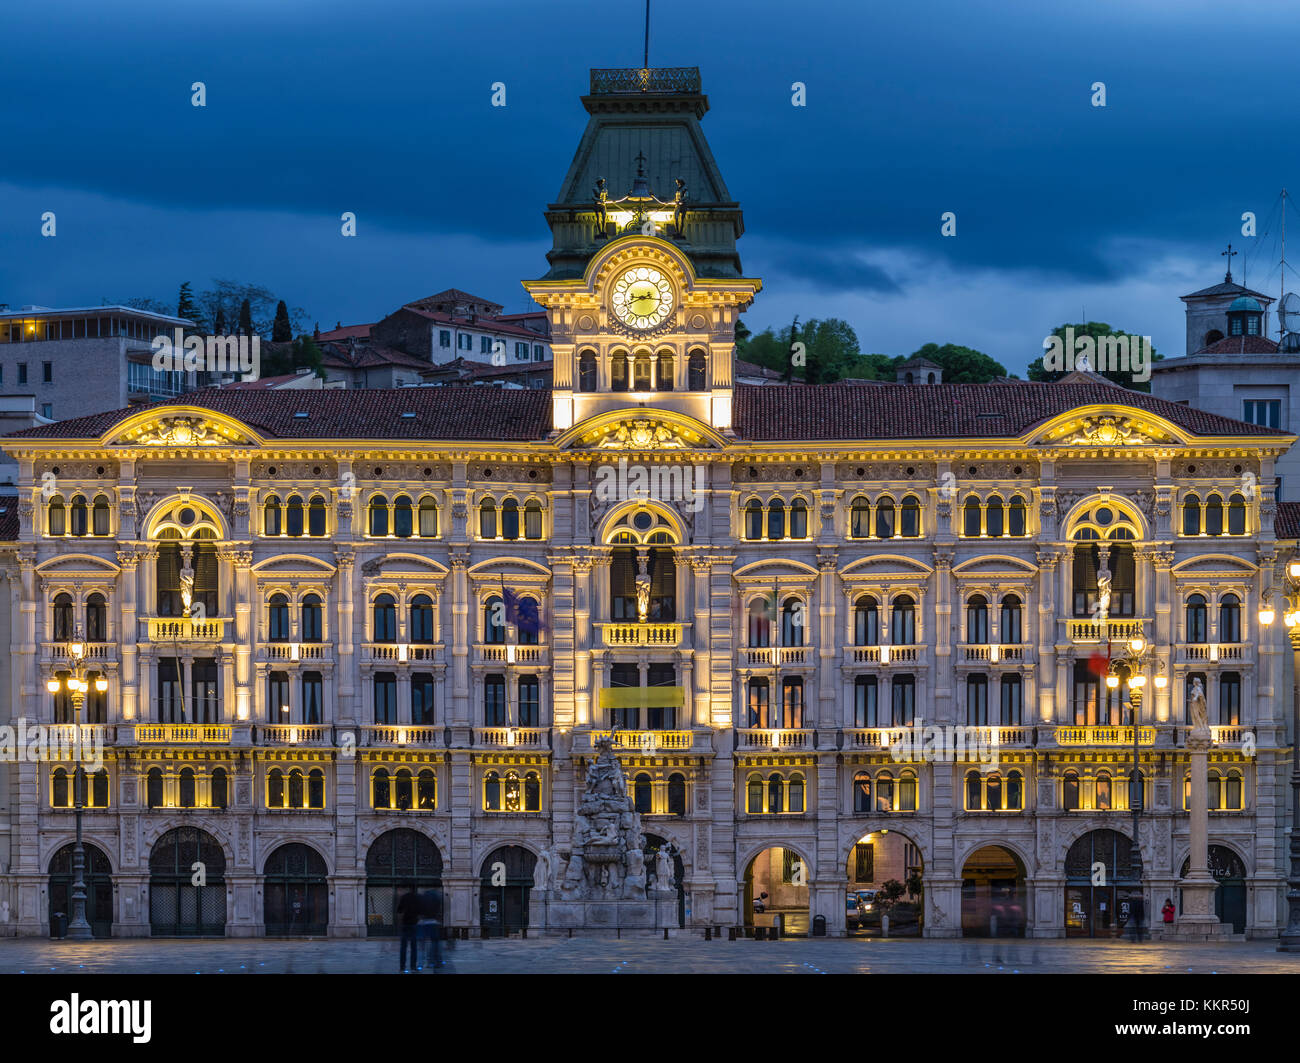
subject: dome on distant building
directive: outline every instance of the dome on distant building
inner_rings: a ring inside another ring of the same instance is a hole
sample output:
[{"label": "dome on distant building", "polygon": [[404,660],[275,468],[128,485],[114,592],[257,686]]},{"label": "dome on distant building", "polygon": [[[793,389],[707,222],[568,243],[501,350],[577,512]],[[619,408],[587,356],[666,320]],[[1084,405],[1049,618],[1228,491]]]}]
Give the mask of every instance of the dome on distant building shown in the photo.
[{"label": "dome on distant building", "polygon": [[1238,311],[1246,311],[1262,313],[1262,305],[1255,299],[1248,296],[1240,296],[1233,301],[1228,308],[1229,312]]}]

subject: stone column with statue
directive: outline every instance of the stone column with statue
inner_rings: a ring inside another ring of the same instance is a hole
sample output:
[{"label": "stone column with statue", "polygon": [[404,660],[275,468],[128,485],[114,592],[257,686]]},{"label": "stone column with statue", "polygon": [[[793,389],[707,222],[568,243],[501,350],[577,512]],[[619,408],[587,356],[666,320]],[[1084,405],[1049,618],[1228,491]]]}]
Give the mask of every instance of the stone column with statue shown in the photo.
[{"label": "stone column with statue", "polygon": [[1209,751],[1213,743],[1204,691],[1200,679],[1195,678],[1188,694],[1187,708],[1192,724],[1186,738],[1190,775],[1189,815],[1190,831],[1189,871],[1179,885],[1182,895],[1182,909],[1175,925],[1175,937],[1199,939],[1214,938],[1225,934],[1229,928],[1219,921],[1214,911],[1214,895],[1217,885],[1208,868],[1208,853],[1207,764]]}]

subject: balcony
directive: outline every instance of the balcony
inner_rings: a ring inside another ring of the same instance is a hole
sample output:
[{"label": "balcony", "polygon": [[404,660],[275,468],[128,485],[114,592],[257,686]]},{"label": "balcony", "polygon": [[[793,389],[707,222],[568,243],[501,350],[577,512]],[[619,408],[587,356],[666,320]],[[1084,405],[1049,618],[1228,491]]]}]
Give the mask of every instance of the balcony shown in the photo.
[{"label": "balcony", "polygon": [[1213,744],[1223,746],[1240,746],[1245,735],[1252,732],[1252,728],[1240,726],[1211,726]]},{"label": "balcony", "polygon": [[917,645],[906,645],[904,646],[854,646],[846,647],[845,652],[848,662],[855,664],[924,664],[924,647]]},{"label": "balcony", "polygon": [[222,642],[225,622],[221,619],[149,618],[147,622],[148,626],[148,639],[152,642],[174,643],[179,642]]},{"label": "balcony", "polygon": [[430,725],[376,725],[359,727],[366,747],[405,747],[409,746],[436,747],[444,745],[445,733],[443,727]]},{"label": "balcony", "polygon": [[232,729],[231,725],[207,724],[136,724],[134,730],[134,739],[137,744],[156,743],[213,744],[229,744],[232,739]]},{"label": "balcony", "polygon": [[1144,637],[1144,619],[1120,619],[1111,618],[1105,622],[1087,619],[1072,619],[1067,621],[1068,639],[1075,644],[1091,643],[1123,642],[1136,637]]},{"label": "balcony", "polygon": [[[117,656],[116,649],[116,644],[107,642],[83,642],[84,654],[83,658],[86,662],[107,661],[115,660]],[[43,643],[43,658],[52,662],[62,662],[71,660],[65,641]]]},{"label": "balcony", "polygon": [[548,665],[548,646],[541,645],[477,644],[475,648],[475,658],[477,663],[486,664],[497,664],[543,666]]},{"label": "balcony", "polygon": [[332,726],[322,724],[305,724],[303,725],[268,725],[258,728],[259,745],[268,746],[333,746]]},{"label": "balcony", "polygon": [[[1077,726],[1075,727],[1057,727],[1056,732],[1056,743],[1060,746],[1133,746],[1133,728],[1129,726]],[[1153,746],[1157,730],[1151,726],[1139,726],[1139,745]]]},{"label": "balcony", "polygon": [[594,625],[602,631],[602,644],[606,647],[631,647],[638,646],[675,647],[681,644],[684,629],[687,625],[680,623],[641,623],[607,622]]},{"label": "balcony", "polygon": [[1023,645],[1015,644],[959,644],[958,649],[959,659],[964,662],[975,663],[1021,662],[1024,658],[1025,649]]},{"label": "balcony", "polygon": [[804,750],[812,748],[814,731],[810,729],[743,729],[737,728],[736,749],[777,751]]},{"label": "balcony", "polygon": [[799,647],[750,647],[742,648],[738,651],[741,661],[752,667],[774,667],[778,665],[804,665],[816,662],[816,652],[812,647]]},{"label": "balcony", "polygon": [[443,644],[409,644],[364,642],[361,648],[361,660],[365,662],[388,663],[431,663],[442,659]]},{"label": "balcony", "polygon": [[[857,728],[844,730],[844,748],[888,752],[892,746],[906,745],[910,750],[910,743],[919,740],[924,748],[925,730],[932,726],[944,734],[943,740],[951,751],[956,736],[947,730],[954,725],[923,724],[920,733],[911,728]],[[974,727],[961,726],[962,748],[1013,747],[1032,747],[1035,743],[1034,727]],[[920,759],[909,754],[908,759]]]},{"label": "balcony", "polygon": [[[111,744],[115,741],[116,724],[79,724],[81,745],[83,750]],[[71,751],[76,751],[78,724],[56,724],[48,726],[47,732],[51,750],[59,749]]]},{"label": "balcony", "polygon": [[330,660],[330,646],[323,643],[268,643],[265,648],[267,661],[309,662],[314,661],[324,662]]},{"label": "balcony", "polygon": [[1210,643],[1206,644],[1180,644],[1177,648],[1176,658],[1177,662],[1196,663],[1216,663],[1220,661],[1240,661],[1246,658],[1246,645],[1241,643]]},{"label": "balcony", "polygon": [[508,749],[540,750],[549,748],[547,728],[502,727],[474,728],[474,745]]},{"label": "balcony", "polygon": [[594,752],[597,741],[613,736],[614,749],[625,751],[637,751],[651,756],[659,752],[689,752],[694,746],[695,734],[688,730],[621,730],[614,732],[607,730],[593,730],[586,733],[587,742],[585,751]]}]

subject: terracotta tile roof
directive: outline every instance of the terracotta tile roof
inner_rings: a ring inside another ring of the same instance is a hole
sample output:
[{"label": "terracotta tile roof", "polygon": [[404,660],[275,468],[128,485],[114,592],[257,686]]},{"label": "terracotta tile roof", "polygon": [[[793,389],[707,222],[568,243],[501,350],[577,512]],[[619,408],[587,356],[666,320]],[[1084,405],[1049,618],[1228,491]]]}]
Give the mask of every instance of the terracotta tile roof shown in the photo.
[{"label": "terracotta tile roof", "polygon": [[1261,336],[1240,335],[1242,336],[1228,336],[1196,352],[1198,354],[1264,354],[1277,353],[1279,348],[1276,342]]},{"label": "terracotta tile roof", "polygon": [[17,494],[0,493],[0,541],[15,541],[19,538],[20,528]]},{"label": "terracotta tile roof", "polygon": [[504,321],[497,317],[484,315],[479,315],[472,320],[468,317],[455,316],[442,312],[426,309],[409,303],[400,309],[438,323],[451,325],[464,330],[471,329],[484,332],[497,333],[529,339],[533,341],[543,341],[547,338],[536,331],[520,325]]},{"label": "terracotta tile roof", "polygon": [[343,340],[350,338],[368,338],[374,323],[348,326],[342,326],[332,330],[321,332],[317,338],[317,342]]},{"label": "terracotta tile roof", "polygon": [[410,301],[406,306],[422,307],[439,303],[455,303],[491,306],[498,313],[503,307],[491,300],[476,296],[459,289],[451,288],[420,299]]},{"label": "terracotta tile roof", "polygon": [[1275,536],[1281,540],[1295,540],[1300,539],[1300,502],[1278,502],[1275,520]]},{"label": "terracotta tile roof", "polygon": [[222,385],[223,389],[262,390],[273,389],[278,385],[298,380],[303,374],[292,373],[271,377],[261,378],[251,381],[239,381],[228,384]]},{"label": "terracotta tile roof", "polygon": [[784,380],[783,373],[767,367],[740,359],[736,359],[734,363],[734,376],[755,376],[765,379]]},{"label": "terracotta tile roof", "polygon": [[1240,295],[1247,295],[1272,301],[1272,297],[1245,287],[1235,282],[1225,281],[1181,297],[1180,299],[1186,299],[1203,296],[1225,295],[1229,294]]},{"label": "terracotta tile roof", "polygon": [[[841,384],[791,387],[737,384],[734,393],[734,427],[739,438],[756,441],[787,441],[1004,438],[1022,435],[1049,418],[1084,405],[1121,403],[1164,417],[1195,435],[1279,438],[1289,433],[1234,420],[1108,384],[1025,383],[1015,387],[1000,385],[944,384],[919,387],[885,383],[871,388]],[[551,429],[550,389],[420,388],[301,391],[264,391],[207,389],[185,395],[180,402],[222,412],[273,438],[347,439],[541,440]],[[142,407],[135,407],[15,431],[7,438],[94,439]],[[308,418],[294,418],[297,411],[307,411]],[[404,410],[416,413],[412,418],[399,417]]]},{"label": "terracotta tile roof", "polygon": [[330,343],[323,346],[322,365],[330,368],[365,369],[392,366],[420,369],[428,369],[431,363],[427,360],[389,347],[373,345],[359,345],[354,349],[345,343]]}]

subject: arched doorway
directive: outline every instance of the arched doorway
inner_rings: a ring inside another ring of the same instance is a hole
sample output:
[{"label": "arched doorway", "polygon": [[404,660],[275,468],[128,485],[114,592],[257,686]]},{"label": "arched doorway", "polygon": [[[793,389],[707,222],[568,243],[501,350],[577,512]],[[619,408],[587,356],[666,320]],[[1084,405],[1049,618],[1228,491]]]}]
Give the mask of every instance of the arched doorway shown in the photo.
[{"label": "arched doorway", "polygon": [[[674,874],[674,880],[676,884],[678,927],[685,927],[685,903],[684,866],[677,846],[671,846]],[[648,877],[656,866],[656,855],[661,849],[670,844],[665,838],[654,834],[645,834],[643,850]]]},{"label": "arched doorway", "polygon": [[[1142,895],[1133,873],[1131,840],[1114,830],[1101,829],[1086,833],[1072,844],[1066,855],[1065,926],[1067,937],[1120,937],[1125,930],[1134,901]],[[1143,921],[1149,925],[1149,917]]]},{"label": "arched doorway", "polygon": [[323,858],[312,848],[304,844],[292,843],[278,847],[268,858],[264,866],[263,896],[265,932],[267,936],[325,935],[328,924],[328,892],[327,869]]},{"label": "arched doorway", "polygon": [[180,827],[167,832],[155,844],[150,855],[150,923],[153,936],[224,936],[226,916],[226,893],[224,879],[225,856],[220,845],[213,836],[195,827]]},{"label": "arched doorway", "polygon": [[1027,905],[1025,882],[1026,874],[1025,867],[1017,855],[1002,846],[990,845],[978,849],[967,857],[962,872],[962,937],[1023,937],[1025,933]]},{"label": "arched doorway", "polygon": [[918,846],[897,830],[886,829],[867,833],[855,843],[848,856],[845,907],[845,931],[851,936],[882,936],[885,928],[884,919],[889,918],[889,936],[920,936],[924,925],[923,863]]},{"label": "arched doorway", "polygon": [[493,851],[484,861],[481,867],[480,908],[480,923],[483,936],[499,937],[527,927],[529,895],[533,883],[536,855],[521,846],[504,846]]},{"label": "arched doorway", "polygon": [[[86,915],[94,937],[110,938],[113,919],[113,890],[111,866],[106,855],[96,846],[83,842],[84,856],[83,878],[86,895]],[[51,924],[55,913],[62,913],[71,921],[74,844],[69,844],[60,848],[51,859],[49,867],[49,913]]]},{"label": "arched doorway", "polygon": [[[1246,893],[1246,873],[1243,861],[1235,852],[1224,846],[1210,844],[1208,848],[1209,871],[1217,884],[1215,895],[1215,914],[1222,923],[1231,924],[1234,934],[1244,934],[1247,914]],[[1186,878],[1190,868],[1190,858],[1184,860],[1179,878]],[[1182,889],[1179,893],[1179,910],[1182,911]]]},{"label": "arched doorway", "polygon": [[801,855],[793,849],[778,846],[764,849],[750,861],[745,871],[743,916],[747,934],[759,927],[774,927],[779,921],[783,935],[806,936],[809,932],[809,884],[813,872]]},{"label": "arched doorway", "polygon": [[371,844],[366,857],[366,906],[367,932],[369,936],[393,936],[397,934],[396,913],[397,900],[409,884],[421,892],[430,889],[441,889],[442,859],[437,847],[430,839],[416,831],[408,829],[396,829],[382,834]]}]

